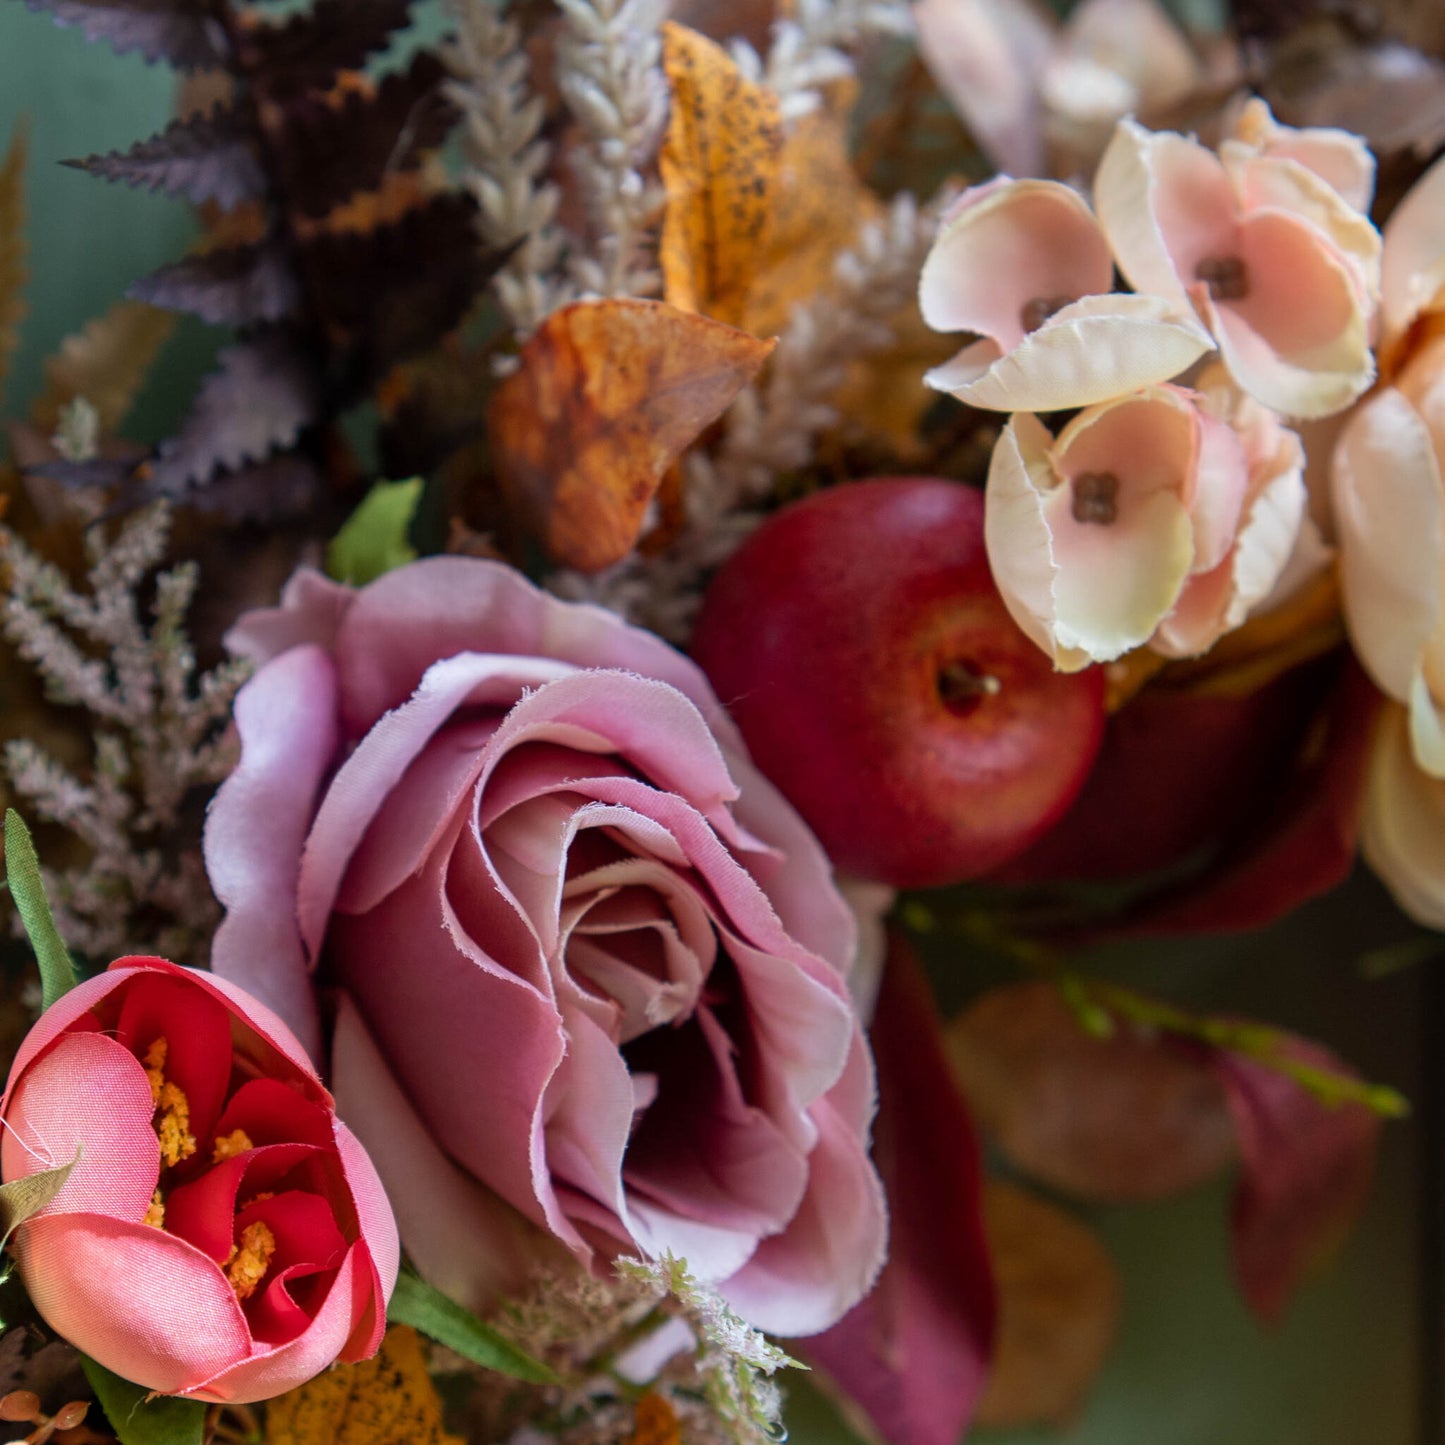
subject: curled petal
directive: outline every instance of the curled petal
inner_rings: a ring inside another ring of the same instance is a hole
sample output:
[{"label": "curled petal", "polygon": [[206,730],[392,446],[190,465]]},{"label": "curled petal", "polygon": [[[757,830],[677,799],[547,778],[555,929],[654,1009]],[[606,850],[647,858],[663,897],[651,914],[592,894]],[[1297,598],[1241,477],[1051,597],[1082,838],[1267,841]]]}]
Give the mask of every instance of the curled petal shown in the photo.
[{"label": "curled petal", "polygon": [[1442,582],[1445,571],[1445,505],[1440,467],[1427,427],[1402,393],[1387,388],[1357,410],[1342,431],[1333,457],[1333,499],[1340,552],[1342,593],[1346,620],[1356,654],[1379,687],[1397,702],[1408,703],[1421,658],[1440,622]]},{"label": "curled petal", "polygon": [[1441,306],[1445,286],[1445,157],[1426,171],[1398,205],[1385,226],[1381,284],[1383,321],[1387,341],[1402,334],[1421,313]]},{"label": "curled petal", "polygon": [[1228,155],[1233,147],[1267,157],[1295,162],[1328,184],[1352,209],[1365,214],[1369,209],[1375,189],[1376,166],[1373,154],[1363,138],[1338,127],[1295,128],[1277,123],[1265,101],[1255,96],[1243,107],[1235,127],[1235,140],[1221,147],[1221,154]]},{"label": "curled petal", "polygon": [[925,323],[939,331],[973,331],[992,339],[1006,351],[1016,347],[1038,323],[1026,315],[1031,305],[1045,311],[1081,297],[1110,290],[1113,266],[1106,240],[1085,201],[1068,187],[1053,181],[1002,179],[967,191],[952,208],[924,264],[920,278],[919,303]]},{"label": "curled petal", "polygon": [[1406,709],[1387,705],[1377,729],[1369,769],[1367,794],[1361,828],[1361,845],[1364,858],[1389,889],[1401,908],[1420,924],[1433,929],[1445,929],[1445,780],[1428,776],[1415,764]]},{"label": "curled petal", "polygon": [[973,344],[952,361],[925,374],[925,382],[973,406],[1004,411],[1050,411],[1094,404],[1178,376],[1214,345],[1204,328],[1159,296],[1104,294],[1087,296],[1059,310],[1005,355],[989,340]]}]

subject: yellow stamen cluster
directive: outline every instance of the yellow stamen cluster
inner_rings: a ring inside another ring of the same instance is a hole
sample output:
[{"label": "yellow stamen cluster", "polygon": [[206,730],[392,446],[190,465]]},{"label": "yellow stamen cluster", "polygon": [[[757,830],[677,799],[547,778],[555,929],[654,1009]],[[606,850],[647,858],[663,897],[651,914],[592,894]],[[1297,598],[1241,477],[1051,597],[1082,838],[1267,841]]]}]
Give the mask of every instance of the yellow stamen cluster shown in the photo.
[{"label": "yellow stamen cluster", "polygon": [[253,1294],[264,1276],[276,1249],[276,1241],[273,1233],[264,1222],[255,1221],[242,1231],[239,1247],[234,1248],[226,1264],[226,1275],[239,1300],[245,1300]]},{"label": "yellow stamen cluster", "polygon": [[184,1091],[177,1085],[165,1079],[164,1070],[168,1055],[168,1041],[162,1034],[153,1041],[142,1060],[150,1087],[153,1104],[160,1115],[155,1124],[160,1146],[161,1159],[163,1166],[173,1166],[195,1154],[198,1142],[189,1129],[189,1101]]},{"label": "yellow stamen cluster", "polygon": [[149,1047],[143,1059],[143,1063],[150,1086],[153,1105],[158,1106],[164,1081],[164,1067],[168,1053],[168,1041],[165,1036],[158,1036]]},{"label": "yellow stamen cluster", "polygon": [[143,1223],[156,1228],[164,1229],[165,1205],[161,1192],[158,1188],[153,1194],[150,1204],[143,1218]]},{"label": "yellow stamen cluster", "polygon": [[213,1149],[213,1163],[218,1163],[254,1148],[253,1142],[243,1130],[238,1128],[227,1135],[216,1138]]}]

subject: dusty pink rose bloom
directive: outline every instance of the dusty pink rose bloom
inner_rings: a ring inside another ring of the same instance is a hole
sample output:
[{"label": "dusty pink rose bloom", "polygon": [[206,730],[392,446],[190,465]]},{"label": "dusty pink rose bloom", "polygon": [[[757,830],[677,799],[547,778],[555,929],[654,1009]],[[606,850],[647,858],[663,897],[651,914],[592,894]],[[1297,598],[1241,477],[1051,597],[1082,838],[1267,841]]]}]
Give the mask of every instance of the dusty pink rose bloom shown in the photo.
[{"label": "dusty pink rose bloom", "polygon": [[1032,414],[1015,415],[995,448],[987,484],[985,536],[991,568],[1008,608],[1022,629],[1066,671],[1113,659],[1145,643],[1169,657],[1202,653],[1272,591],[1295,549],[1306,504],[1299,441],[1270,413],[1217,382],[1201,395],[1171,385],[1148,388],[1080,412],[1056,438]]},{"label": "dusty pink rose bloom", "polygon": [[267,1399],[301,1384],[335,1361],[365,1358],[379,1345],[399,1257],[396,1226],[382,1186],[366,1154],[344,1125],[296,1039],[277,1017],[231,983],[154,958],[123,958],[52,1005],[26,1037],[12,1065],[4,1099],[3,1173],[7,1182],[81,1155],[55,1199],[19,1227],[13,1246],[30,1297],[52,1328],[110,1370],[151,1390],[220,1402]]},{"label": "dusty pink rose bloom", "polygon": [[1155,296],[1112,294],[1113,258],[1104,235],[1085,201],[1069,187],[1054,181],[997,179],[967,191],[948,211],[921,272],[919,295],[922,318],[935,330],[975,332],[980,337],[924,380],[974,406],[1002,410],[1043,411],[1087,405],[1178,375],[1213,345],[1188,309]]},{"label": "dusty pink rose bloom", "polygon": [[496,1277],[487,1199],[491,1190],[585,1261],[671,1250],[757,1324],[784,1334],[815,1332],[833,1322],[868,1289],[884,1253],[884,1204],[866,1144],[874,1102],[870,1061],[845,986],[856,930],[819,847],[786,802],[756,771],[698,669],[660,641],[601,610],[552,600],[503,565],[443,557],[405,566],[356,593],[304,572],[291,582],[282,609],[243,618],[231,642],[264,664],[237,701],[242,763],[215,799],[206,834],[207,866],[228,913],[215,944],[216,968],[268,996],[315,1048],[320,1042],[313,984],[340,994],[331,1065],[338,1100],[394,1189],[404,1245],[433,1281],[474,1300]]},{"label": "dusty pink rose bloom", "polygon": [[1374,377],[1371,331],[1379,294],[1380,236],[1352,200],[1369,194],[1358,147],[1340,132],[1289,132],[1260,107],[1246,110],[1236,138],[1222,145],[1218,154],[1179,134],[1149,132],[1131,120],[1120,124],[1095,176],[1094,195],[1099,217],[1123,273],[1137,290],[1193,306],[1209,328],[1234,379],[1249,394],[1282,414],[1311,419],[1342,409],[1363,392]]}]

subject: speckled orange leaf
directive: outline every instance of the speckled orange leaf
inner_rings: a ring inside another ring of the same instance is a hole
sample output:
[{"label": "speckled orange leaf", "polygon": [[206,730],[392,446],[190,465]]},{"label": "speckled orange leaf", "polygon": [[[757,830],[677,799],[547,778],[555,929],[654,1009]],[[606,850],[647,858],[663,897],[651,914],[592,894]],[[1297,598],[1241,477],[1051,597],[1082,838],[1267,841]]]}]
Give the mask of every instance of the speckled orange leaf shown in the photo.
[{"label": "speckled orange leaf", "polygon": [[378,1355],[371,1360],[334,1366],[306,1384],[270,1402],[266,1412],[266,1445],[398,1445],[465,1445],[461,1439],[443,1430],[440,1402],[426,1367],[425,1355],[419,1336],[409,1327],[395,1326],[388,1330]]},{"label": "speckled orange leaf", "polygon": [[769,242],[758,258],[742,324],[758,336],[781,332],[795,306],[830,285],[834,260],[856,237],[861,226],[881,213],[882,204],[857,177],[848,152],[847,125],[853,102],[853,87],[800,119],[789,132],[780,154],[774,213]]},{"label": "speckled orange leaf", "polygon": [[681,1445],[681,1427],[676,1414],[667,1399],[654,1393],[648,1393],[639,1400],[636,1407],[634,1429],[626,1445]]},{"label": "speckled orange leaf", "polygon": [[735,325],[741,322],[754,275],[768,244],[776,197],[783,138],[778,100],[768,89],[746,81],[722,47],[682,25],[664,25],[664,63],[672,98],[668,127],[659,156],[659,168],[667,196],[659,252],[666,301]]},{"label": "speckled orange leaf", "polygon": [[622,559],[633,547],[668,468],[755,375],[774,345],[718,322],[660,302],[614,299],[576,303],[553,313],[522,349],[520,369],[496,390],[488,417],[497,474],[512,512],[538,536],[555,562],[592,572]]}]

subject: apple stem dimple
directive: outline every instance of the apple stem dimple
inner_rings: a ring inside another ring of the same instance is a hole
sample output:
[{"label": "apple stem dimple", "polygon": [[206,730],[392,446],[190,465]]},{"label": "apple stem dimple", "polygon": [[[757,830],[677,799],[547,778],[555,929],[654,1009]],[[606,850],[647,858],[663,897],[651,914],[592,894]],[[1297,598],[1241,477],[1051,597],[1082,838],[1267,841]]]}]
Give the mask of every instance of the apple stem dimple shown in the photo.
[{"label": "apple stem dimple", "polygon": [[937,676],[937,684],[940,698],[949,709],[960,714],[970,711],[985,698],[999,695],[1002,683],[996,676],[976,670],[970,663],[960,660],[951,660],[940,665]]}]

